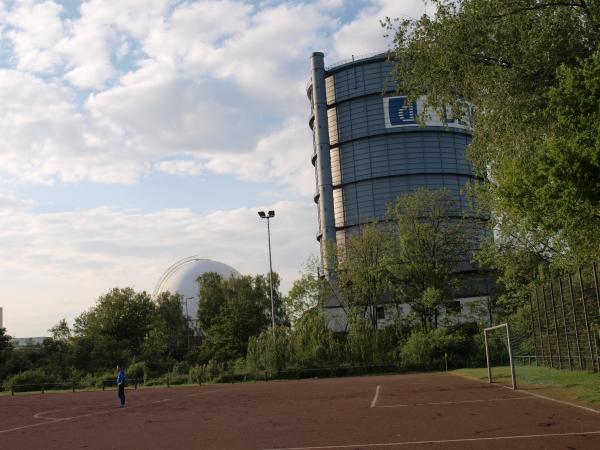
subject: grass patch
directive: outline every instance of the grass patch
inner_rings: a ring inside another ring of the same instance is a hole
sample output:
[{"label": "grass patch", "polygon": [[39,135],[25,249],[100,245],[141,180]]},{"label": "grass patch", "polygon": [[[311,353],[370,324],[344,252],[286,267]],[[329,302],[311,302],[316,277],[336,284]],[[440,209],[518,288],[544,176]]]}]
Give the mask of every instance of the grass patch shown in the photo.
[{"label": "grass patch", "polygon": [[[600,409],[600,374],[592,372],[561,370],[543,367],[527,366],[516,366],[517,385],[521,388],[545,395],[550,397]],[[494,382],[505,385],[511,386],[511,380],[510,367],[495,367],[491,370]],[[456,369],[453,373],[471,378],[487,381],[487,368],[478,368],[476,369]]]}]

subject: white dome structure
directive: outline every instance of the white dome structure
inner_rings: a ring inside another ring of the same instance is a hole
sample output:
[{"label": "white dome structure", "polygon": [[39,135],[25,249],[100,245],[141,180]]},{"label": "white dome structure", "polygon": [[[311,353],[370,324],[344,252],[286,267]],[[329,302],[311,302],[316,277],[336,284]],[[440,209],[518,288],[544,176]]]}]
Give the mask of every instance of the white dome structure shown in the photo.
[{"label": "white dome structure", "polygon": [[241,275],[237,270],[223,263],[213,260],[200,258],[199,256],[192,256],[178,261],[166,270],[158,281],[153,293],[154,298],[164,292],[179,293],[182,297],[183,305],[183,312],[188,316],[188,320],[195,321],[197,317],[198,306],[200,301],[199,296],[199,286],[197,280],[198,277],[205,273],[212,272],[219,274],[224,278],[235,277],[240,277]]}]

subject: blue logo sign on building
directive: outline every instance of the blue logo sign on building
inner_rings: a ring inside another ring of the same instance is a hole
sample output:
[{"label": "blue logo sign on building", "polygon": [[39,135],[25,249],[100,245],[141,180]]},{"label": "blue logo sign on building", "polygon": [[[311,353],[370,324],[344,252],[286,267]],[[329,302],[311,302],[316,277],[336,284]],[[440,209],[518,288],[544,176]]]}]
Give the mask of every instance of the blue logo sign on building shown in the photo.
[{"label": "blue logo sign on building", "polygon": [[417,112],[417,106],[416,102],[413,102],[409,105],[406,104],[406,97],[402,96],[403,97],[397,97],[389,98],[388,109],[387,113],[389,122],[391,126],[414,125],[416,124]]}]

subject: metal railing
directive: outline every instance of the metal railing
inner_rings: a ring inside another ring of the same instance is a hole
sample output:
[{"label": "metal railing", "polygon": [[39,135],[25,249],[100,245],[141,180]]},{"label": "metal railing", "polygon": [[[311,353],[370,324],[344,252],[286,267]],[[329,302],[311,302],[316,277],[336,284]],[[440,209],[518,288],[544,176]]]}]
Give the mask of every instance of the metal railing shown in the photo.
[{"label": "metal railing", "polygon": [[[68,382],[52,382],[34,383],[12,384],[7,387],[13,397],[15,393],[26,392],[39,392],[44,395],[46,391],[61,390],[70,390],[73,392],[80,390],[98,388],[97,383],[83,383],[79,381],[72,381]],[[144,380],[140,378],[133,378],[128,380],[127,379],[127,384],[137,390],[139,385],[144,385]],[[108,387],[116,387],[116,383],[114,379],[104,380],[100,381],[102,392]]]},{"label": "metal railing", "polygon": [[589,266],[580,268],[574,273],[547,281],[534,287],[529,297],[530,313],[529,319],[533,333],[536,356],[539,364],[560,369],[600,371],[600,293],[598,272],[595,262]]}]

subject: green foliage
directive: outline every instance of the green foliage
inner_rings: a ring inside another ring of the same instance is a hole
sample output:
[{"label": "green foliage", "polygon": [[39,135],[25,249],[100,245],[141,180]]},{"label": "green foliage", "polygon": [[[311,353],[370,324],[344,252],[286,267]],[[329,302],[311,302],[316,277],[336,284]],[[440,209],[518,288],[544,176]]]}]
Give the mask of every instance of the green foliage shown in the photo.
[{"label": "green foliage", "polygon": [[148,369],[151,374],[161,373],[175,361],[183,358],[187,352],[189,335],[192,331],[188,329],[188,324],[182,310],[182,300],[181,295],[164,292],[156,300],[155,310],[151,318],[147,335],[141,348],[142,358],[147,361]]},{"label": "green foliage", "polygon": [[126,371],[126,375],[128,379],[132,379],[145,380],[148,378],[148,367],[144,361],[139,361],[131,364],[127,367]]},{"label": "green foliage", "polygon": [[13,348],[10,342],[11,337],[6,334],[6,328],[0,328],[0,380],[4,379],[9,372],[8,362],[10,361],[13,352]]},{"label": "green foliage", "polygon": [[55,341],[67,342],[71,337],[71,331],[66,320],[64,318],[59,321],[59,323],[48,330],[51,334],[52,339]]},{"label": "green foliage", "polygon": [[[208,330],[211,326],[213,321],[219,314],[221,307],[225,302],[226,292],[223,285],[224,279],[219,274],[212,272],[202,274],[198,279],[199,287],[199,296],[202,300],[199,304],[197,314],[199,326],[203,330]],[[190,314],[193,318],[195,312],[190,312]]]},{"label": "green foliage", "polygon": [[376,306],[382,303],[385,294],[390,291],[388,264],[388,253],[390,237],[377,223],[371,223],[360,227],[358,232],[348,237],[343,247],[338,249],[334,257],[335,270],[337,274],[339,286],[348,308],[362,311],[373,328],[377,325]]},{"label": "green foliage", "polygon": [[400,357],[403,364],[408,367],[434,369],[441,369],[445,367],[444,359],[444,355],[447,354],[450,363],[463,358],[463,354],[467,345],[467,337],[460,333],[449,333],[446,329],[439,329],[424,331],[418,330],[413,332],[402,348],[400,353]]},{"label": "green foliage", "polygon": [[74,325],[75,335],[87,341],[84,345],[92,348],[86,363],[91,370],[114,366],[119,362],[124,365],[135,356],[139,354],[143,343],[150,330],[155,308],[154,304],[146,292],[137,293],[131,288],[115,288],[99,298],[95,307],[77,317]]},{"label": "green foliage", "polygon": [[564,269],[600,255],[598,199],[600,199],[599,166],[598,106],[600,102],[598,63],[598,46],[600,42],[600,7],[597,1],[568,3],[527,0],[434,0],[436,14],[415,20],[387,21],[386,26],[396,34],[392,52],[398,89],[412,97],[426,96],[429,105],[441,112],[449,105],[455,117],[473,119],[473,139],[467,151],[478,172],[487,181],[476,188],[480,205],[491,213],[490,229],[497,237],[479,258],[488,267],[499,271],[505,293],[500,301],[512,312],[523,305],[521,287],[540,271],[550,268]]},{"label": "green foliage", "polygon": [[274,333],[272,329],[264,330],[258,335],[250,338],[248,348],[248,353],[246,358],[247,366],[250,371],[267,370],[274,372],[285,368],[289,365],[290,359],[288,352],[289,328],[279,326],[274,329]]},{"label": "green foliage", "polygon": [[296,367],[317,367],[330,365],[340,361],[341,357],[340,352],[340,345],[336,339],[333,332],[328,328],[324,317],[317,308],[313,308],[305,313],[296,323],[291,333],[289,347],[291,364]]},{"label": "green foliage", "polygon": [[17,392],[31,390],[33,387],[25,385],[39,385],[43,383],[55,383],[61,381],[55,374],[49,373],[41,369],[30,369],[10,377],[5,384],[7,389],[11,389]]},{"label": "green foliage", "polygon": [[349,361],[353,364],[361,366],[365,366],[374,364],[376,359],[376,337],[377,331],[371,325],[370,321],[356,315],[350,318],[349,331],[346,342],[346,350]]},{"label": "green foliage", "polygon": [[[269,285],[264,277],[259,275],[255,277],[247,276],[235,278],[212,280],[211,291],[221,303],[218,307],[209,307],[213,311],[218,311],[215,316],[211,318],[209,327],[204,330],[206,338],[201,347],[201,357],[204,361],[215,360],[222,363],[246,356],[249,339],[268,327],[271,322],[271,306]],[[282,322],[281,300],[278,293],[274,298],[277,304],[276,311],[278,313],[276,322]],[[274,290],[278,291],[279,278],[273,273]],[[202,297],[202,302],[206,301],[210,303],[215,299]],[[201,296],[205,293],[201,283]]]},{"label": "green foliage", "polygon": [[283,299],[283,308],[292,325],[303,316],[305,312],[322,304],[325,297],[330,291],[329,284],[324,277],[320,277],[320,261],[312,255],[307,262],[305,267],[306,271],[302,273],[300,278],[294,281],[292,287],[288,293]]},{"label": "green foliage", "polygon": [[425,329],[437,328],[440,308],[453,298],[454,289],[460,284],[459,265],[469,263],[471,252],[481,233],[481,228],[477,220],[472,217],[462,218],[462,212],[456,200],[447,189],[433,190],[420,188],[413,192],[399,197],[395,204],[390,206],[388,213],[394,238],[390,247],[389,268],[396,296],[401,301],[407,302],[420,317],[422,325]]}]

